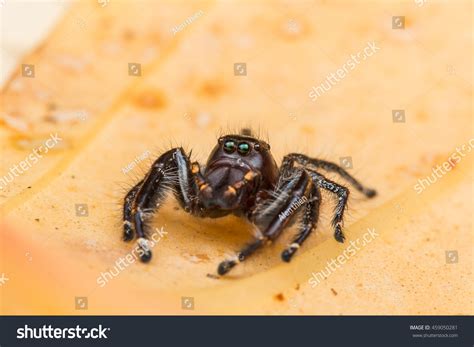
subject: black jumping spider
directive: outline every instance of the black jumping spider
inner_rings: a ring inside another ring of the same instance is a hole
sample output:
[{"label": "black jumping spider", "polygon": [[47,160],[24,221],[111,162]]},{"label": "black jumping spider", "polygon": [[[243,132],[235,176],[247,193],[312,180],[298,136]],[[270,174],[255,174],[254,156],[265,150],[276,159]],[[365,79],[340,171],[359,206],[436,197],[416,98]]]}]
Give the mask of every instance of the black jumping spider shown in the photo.
[{"label": "black jumping spider", "polygon": [[335,239],[340,242],[345,241],[342,229],[343,217],[349,194],[349,189],[326,178],[316,170],[321,169],[338,174],[345,179],[356,189],[370,198],[376,196],[376,191],[365,187],[342,168],[333,163],[294,153],[285,156],[279,169],[271,153],[269,144],[254,137],[248,129],[243,129],[240,135],[228,135],[220,137],[217,144],[210,155],[205,168],[201,170],[199,163],[192,162],[181,147],[167,151],[156,160],[145,177],[126,194],[123,211],[124,227],[124,240],[130,240],[136,235],[141,252],[140,258],[144,263],[152,259],[144,222],[149,214],[156,212],[167,192],[171,189],[184,210],[196,216],[216,218],[231,214],[245,217],[257,227],[257,237],[239,252],[234,259],[224,260],[218,267],[218,274],[224,275],[239,262],[244,260],[267,242],[275,239],[294,219],[298,212],[302,210],[302,217],[297,235],[281,255],[284,261],[289,262],[296,251],[308,237],[317,224],[321,200],[320,187],[337,195],[337,203],[332,221]]}]

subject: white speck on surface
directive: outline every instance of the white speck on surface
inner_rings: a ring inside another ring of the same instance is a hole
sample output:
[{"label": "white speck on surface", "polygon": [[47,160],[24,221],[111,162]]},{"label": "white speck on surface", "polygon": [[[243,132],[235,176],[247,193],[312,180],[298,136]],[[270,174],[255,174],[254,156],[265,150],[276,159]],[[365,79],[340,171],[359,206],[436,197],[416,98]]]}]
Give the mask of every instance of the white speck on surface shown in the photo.
[{"label": "white speck on surface", "polygon": [[36,97],[40,100],[43,101],[49,101],[51,97],[51,93],[49,91],[43,90],[39,90],[35,92]]},{"label": "white speck on surface", "polygon": [[240,35],[237,39],[236,42],[237,46],[244,49],[254,46],[254,39],[252,38],[253,37]]},{"label": "white speck on surface", "polygon": [[11,116],[7,114],[3,114],[0,119],[2,119],[8,127],[9,127],[20,132],[27,132],[29,127],[27,123],[21,119]]},{"label": "white speck on surface", "polygon": [[285,24],[285,30],[287,34],[292,35],[299,35],[302,31],[302,27],[301,23],[293,19],[289,19]]},{"label": "white speck on surface", "polygon": [[102,49],[104,52],[104,53],[115,56],[115,55],[119,54],[122,50],[122,45],[116,42],[107,42],[102,45]]},{"label": "white speck on surface", "polygon": [[68,55],[59,55],[55,60],[57,64],[71,71],[77,72],[81,72],[85,69],[88,64],[89,63],[82,58],[79,58]]},{"label": "white speck on surface", "polygon": [[50,116],[54,121],[59,122],[64,122],[80,120],[85,120],[88,118],[88,114],[89,113],[84,110],[71,110],[67,111],[57,111],[53,112]]},{"label": "white speck on surface", "polygon": [[151,46],[146,48],[141,58],[141,62],[144,64],[148,64],[152,62],[157,59],[159,55],[156,47]]},{"label": "white speck on surface", "polygon": [[90,239],[85,242],[87,249],[97,249],[97,241],[92,239]]},{"label": "white speck on surface", "polygon": [[23,91],[24,87],[24,84],[22,80],[20,79],[16,79],[12,81],[10,85],[10,90],[15,92],[19,92]]},{"label": "white speck on surface", "polygon": [[199,127],[203,127],[207,126],[210,122],[211,118],[210,114],[206,112],[201,112],[197,114],[197,119],[196,117],[197,124]]}]

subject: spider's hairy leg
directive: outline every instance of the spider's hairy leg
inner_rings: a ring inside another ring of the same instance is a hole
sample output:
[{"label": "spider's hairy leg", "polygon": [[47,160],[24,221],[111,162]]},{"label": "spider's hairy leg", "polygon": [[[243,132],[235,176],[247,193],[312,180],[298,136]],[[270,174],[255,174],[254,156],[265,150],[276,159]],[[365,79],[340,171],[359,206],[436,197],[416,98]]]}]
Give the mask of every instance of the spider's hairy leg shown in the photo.
[{"label": "spider's hairy leg", "polygon": [[142,180],[132,188],[126,195],[124,199],[123,212],[123,241],[130,241],[134,236],[132,219],[133,219],[132,213],[133,205],[136,195],[142,184],[144,180]]},{"label": "spider's hairy leg", "polygon": [[174,190],[176,195],[182,204],[189,206],[192,204],[195,197],[195,193],[192,188],[192,174],[189,159],[182,148],[176,148],[166,152],[155,161],[137,191],[133,200],[131,213],[138,244],[141,251],[140,258],[144,263],[151,259],[152,255],[147,235],[145,222],[147,217],[158,209],[162,201],[166,195],[167,191]]},{"label": "spider's hairy leg", "polygon": [[284,156],[282,167],[286,165],[292,166],[293,162],[295,162],[305,167],[312,166],[316,168],[320,168],[329,172],[334,172],[338,174],[343,178],[349,182],[353,187],[362,193],[369,198],[376,196],[376,190],[368,188],[361,184],[358,180],[348,173],[345,169],[334,163],[327,161],[309,157],[303,154],[296,153],[292,153]]},{"label": "spider's hairy leg", "polygon": [[285,262],[289,262],[295,253],[316,227],[318,222],[320,206],[321,202],[321,195],[319,187],[313,183],[311,190],[309,194],[309,199],[305,204],[304,209],[303,216],[299,233],[293,240],[292,244],[286,249],[282,252],[281,257]]},{"label": "spider's hairy leg", "polygon": [[[230,271],[234,266],[243,261],[269,241],[273,240],[279,236],[284,228],[286,227],[300,206],[298,203],[305,194],[308,184],[310,184],[310,178],[304,170],[296,170],[293,176],[287,180],[282,182],[275,190],[281,192],[280,197],[275,199],[269,204],[265,204],[265,213],[261,213],[262,209],[257,206],[250,219],[263,233],[253,241],[236,254],[235,258],[223,261],[218,267],[218,274],[223,275]],[[286,217],[282,219],[282,212]],[[291,215],[287,211],[292,211]]]},{"label": "spider's hairy leg", "polygon": [[338,199],[334,212],[334,216],[332,220],[332,224],[335,229],[334,234],[335,239],[339,242],[344,242],[345,237],[342,230],[344,212],[346,208],[348,200],[349,194],[349,189],[330,180],[315,171],[308,169],[305,170],[310,174],[315,185],[317,185],[337,195]]}]

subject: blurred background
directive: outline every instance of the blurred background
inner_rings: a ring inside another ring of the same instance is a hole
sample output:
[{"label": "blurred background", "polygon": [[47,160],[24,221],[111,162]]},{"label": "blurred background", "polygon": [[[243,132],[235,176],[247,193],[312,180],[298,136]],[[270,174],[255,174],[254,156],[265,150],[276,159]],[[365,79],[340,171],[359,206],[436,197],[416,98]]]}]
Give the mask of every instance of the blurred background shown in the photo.
[{"label": "blurred background", "polygon": [[[107,0],[40,2],[1,1],[0,198],[0,297],[2,314],[446,314],[473,314],[472,237],[473,128],[472,115],[472,1],[428,1],[119,1]],[[369,187],[376,188],[380,195],[370,201],[353,191],[345,222],[346,244],[334,242],[330,222],[335,199],[325,193],[321,219],[315,232],[288,265],[281,262],[280,253],[297,230],[291,227],[280,239],[234,269],[227,277],[216,277],[217,265],[251,239],[251,226],[236,217],[205,221],[186,215],[170,197],[151,223],[162,235],[147,266],[129,259],[134,244],[121,242],[121,206],[124,194],[145,174],[153,160],[166,149],[181,145],[203,164],[219,135],[245,127],[251,127],[268,142],[278,163],[286,153],[299,152],[339,163]],[[345,261],[337,260],[352,242],[360,247]]]}]

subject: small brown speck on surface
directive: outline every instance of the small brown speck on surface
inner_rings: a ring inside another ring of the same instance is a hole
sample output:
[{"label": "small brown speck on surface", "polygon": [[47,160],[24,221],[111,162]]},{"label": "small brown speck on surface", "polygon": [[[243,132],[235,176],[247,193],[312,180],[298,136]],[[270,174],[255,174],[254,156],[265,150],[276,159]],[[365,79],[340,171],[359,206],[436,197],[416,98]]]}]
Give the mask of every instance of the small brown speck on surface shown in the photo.
[{"label": "small brown speck on surface", "polygon": [[339,294],[332,288],[331,287],[331,292],[336,296]]},{"label": "small brown speck on surface", "polygon": [[39,222],[41,220],[39,218],[35,218],[35,221]]},{"label": "small brown speck on surface", "polygon": [[278,301],[284,301],[285,299],[284,295],[282,293],[279,293],[273,297]]},{"label": "small brown speck on surface", "polygon": [[295,287],[295,290],[299,290],[300,289],[300,285],[298,282]]},{"label": "small brown speck on surface", "polygon": [[135,34],[132,30],[128,29],[126,29],[123,33],[123,38],[128,41],[131,40],[133,40],[135,38]]},{"label": "small brown speck on surface", "polygon": [[219,279],[219,276],[218,276],[214,274],[209,273],[205,276],[212,279]]},{"label": "small brown speck on surface", "polygon": [[300,127],[300,131],[305,134],[312,135],[316,134],[315,133],[315,129],[309,125],[304,125]]},{"label": "small brown speck on surface", "polygon": [[428,116],[427,113],[423,111],[419,111],[416,115],[416,119],[420,122],[425,122],[428,120]]},{"label": "small brown speck on surface", "polygon": [[204,261],[209,261],[210,259],[208,255],[206,254],[196,254],[196,257],[201,260]]},{"label": "small brown speck on surface", "polygon": [[46,105],[48,106],[46,106],[49,111],[52,111],[57,109],[57,105],[55,103],[51,102]]},{"label": "small brown speck on surface", "polygon": [[225,88],[225,87],[221,82],[213,80],[209,81],[207,81],[202,84],[198,92],[200,96],[201,95],[207,97],[214,97],[214,98],[219,96],[224,92]]}]

